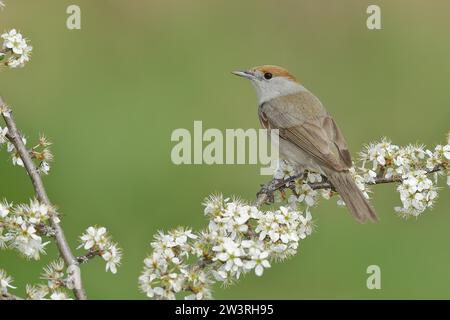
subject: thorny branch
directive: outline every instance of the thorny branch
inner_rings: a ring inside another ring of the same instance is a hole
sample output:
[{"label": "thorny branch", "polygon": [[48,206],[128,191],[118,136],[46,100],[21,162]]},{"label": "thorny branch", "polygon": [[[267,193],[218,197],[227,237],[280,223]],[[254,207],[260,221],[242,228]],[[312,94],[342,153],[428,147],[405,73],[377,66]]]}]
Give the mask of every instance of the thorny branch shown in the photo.
[{"label": "thorny branch", "polygon": [[[286,178],[287,179],[273,179],[266,185],[262,185],[260,190],[257,194],[257,199],[255,203],[255,206],[259,207],[266,203],[273,202],[273,196],[275,191],[282,191],[286,189],[290,189],[290,184],[297,179],[302,177],[305,173],[301,173],[301,174]],[[392,183],[401,183],[404,179],[400,176],[393,176],[389,178],[382,177],[378,177],[374,178],[374,182],[367,183],[368,185],[372,185]],[[334,190],[333,185],[328,181],[322,181],[324,182],[309,183],[309,185],[313,190],[324,189],[329,189]],[[439,165],[432,169],[422,169],[428,174],[435,173],[440,171],[444,169],[444,165]]]},{"label": "thorny branch", "polygon": [[81,256],[79,256],[75,259],[77,260],[79,264],[87,263],[90,260],[100,255],[100,252],[97,250],[93,251],[88,251],[85,255]]},{"label": "thorny branch", "polygon": [[[260,207],[267,203],[273,202],[273,196],[276,191],[282,191],[286,189],[291,189],[291,183],[305,175],[302,173],[297,175],[289,177],[285,179],[273,179],[266,185],[262,185],[260,190],[257,194],[257,198],[255,202],[255,207]],[[400,176],[394,176],[390,178],[380,177],[376,177],[373,182],[366,184],[372,185],[392,183],[399,183],[403,181],[403,178]],[[309,185],[313,190],[324,189],[329,189],[334,190],[333,185],[325,179],[323,182],[309,183]],[[213,262],[209,256],[203,256],[197,263],[197,267],[200,269]],[[444,166],[439,165],[432,169],[423,169],[429,174],[435,173],[444,169]]]},{"label": "thorny branch", "polygon": [[[22,160],[25,168],[31,180],[38,200],[49,207],[49,208],[54,208],[49,199],[45,189],[40,175],[31,157],[29,152],[23,142],[16,124],[13,117],[12,112],[3,112],[2,115],[8,129],[7,139],[14,145]],[[62,228],[59,222],[56,211],[53,209],[50,220],[54,233],[54,237],[60,254],[71,273],[75,285],[73,291],[76,298],[80,300],[85,300],[87,297],[84,289],[82,285],[81,274],[78,261],[74,256],[66,239]],[[0,108],[5,109],[7,108],[0,96]]]}]

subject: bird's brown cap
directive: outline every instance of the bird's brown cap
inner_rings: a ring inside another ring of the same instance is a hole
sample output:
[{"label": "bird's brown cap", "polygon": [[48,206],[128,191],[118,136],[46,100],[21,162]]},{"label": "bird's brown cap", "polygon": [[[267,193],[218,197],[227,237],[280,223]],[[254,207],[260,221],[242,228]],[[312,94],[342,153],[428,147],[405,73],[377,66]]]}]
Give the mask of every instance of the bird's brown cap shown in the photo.
[{"label": "bird's brown cap", "polygon": [[278,66],[272,65],[261,65],[263,66],[258,66],[251,69],[259,71],[263,73],[270,73],[275,77],[285,77],[291,80],[292,81],[298,82],[296,78],[287,70],[284,68]]}]

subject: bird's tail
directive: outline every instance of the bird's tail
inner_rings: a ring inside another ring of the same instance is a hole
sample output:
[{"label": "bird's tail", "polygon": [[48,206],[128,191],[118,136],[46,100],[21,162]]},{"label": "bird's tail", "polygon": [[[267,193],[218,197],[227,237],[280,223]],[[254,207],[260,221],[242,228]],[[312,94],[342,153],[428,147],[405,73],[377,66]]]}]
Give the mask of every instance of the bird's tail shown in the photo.
[{"label": "bird's tail", "polygon": [[345,203],[351,214],[357,221],[361,223],[365,223],[368,219],[373,222],[377,222],[378,220],[376,213],[367,200],[361,191],[357,186],[349,171],[343,171],[339,172],[324,169],[327,177],[333,185]]}]

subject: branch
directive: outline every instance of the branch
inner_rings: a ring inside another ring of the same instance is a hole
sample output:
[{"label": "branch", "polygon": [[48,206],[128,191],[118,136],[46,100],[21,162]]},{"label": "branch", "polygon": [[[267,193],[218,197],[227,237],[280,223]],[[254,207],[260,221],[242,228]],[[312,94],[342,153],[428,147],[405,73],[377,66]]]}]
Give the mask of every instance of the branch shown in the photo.
[{"label": "branch", "polygon": [[[299,174],[285,179],[274,179],[269,182],[267,186],[263,185],[260,190],[257,194],[257,199],[255,203],[255,206],[259,207],[268,202],[273,202],[273,195],[275,191],[282,190],[289,188],[290,183],[295,181],[295,180],[304,176],[304,173]],[[404,179],[400,176],[394,176],[390,178],[379,177],[374,178],[374,182],[370,182],[365,184],[372,185],[392,183],[401,183]],[[333,185],[328,180],[323,182],[309,183],[309,185],[313,190],[324,189],[330,189],[335,190]],[[441,171],[445,169],[444,165],[439,165],[432,169],[422,169],[428,174],[435,173]]]},{"label": "branch", "polygon": [[79,264],[87,263],[90,260],[100,255],[100,252],[97,250],[93,251],[88,251],[85,255],[81,256],[79,256],[75,259],[77,260]]},{"label": "branch", "polygon": [[[8,128],[8,132],[7,137],[15,147],[21,158],[32,183],[38,200],[52,209],[53,207],[48,197],[40,175],[30,155],[23,142],[13,117],[12,112],[7,113],[3,112],[2,115],[5,122]],[[82,285],[81,274],[78,262],[74,256],[65,237],[63,230],[59,223],[56,211],[50,217],[51,226],[54,230],[54,235],[59,252],[67,265],[74,279],[75,287],[73,290],[76,298],[80,300],[85,300],[87,297],[84,289]],[[5,109],[7,108],[0,96],[0,109]]]}]

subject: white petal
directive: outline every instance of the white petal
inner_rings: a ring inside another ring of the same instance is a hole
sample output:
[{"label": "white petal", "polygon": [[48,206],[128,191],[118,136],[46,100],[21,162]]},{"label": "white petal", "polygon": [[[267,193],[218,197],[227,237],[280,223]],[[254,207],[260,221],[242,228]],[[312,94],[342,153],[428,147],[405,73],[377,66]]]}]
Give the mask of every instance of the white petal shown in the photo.
[{"label": "white petal", "polygon": [[262,266],[258,264],[255,269],[255,274],[258,276],[262,276],[264,269]]}]

